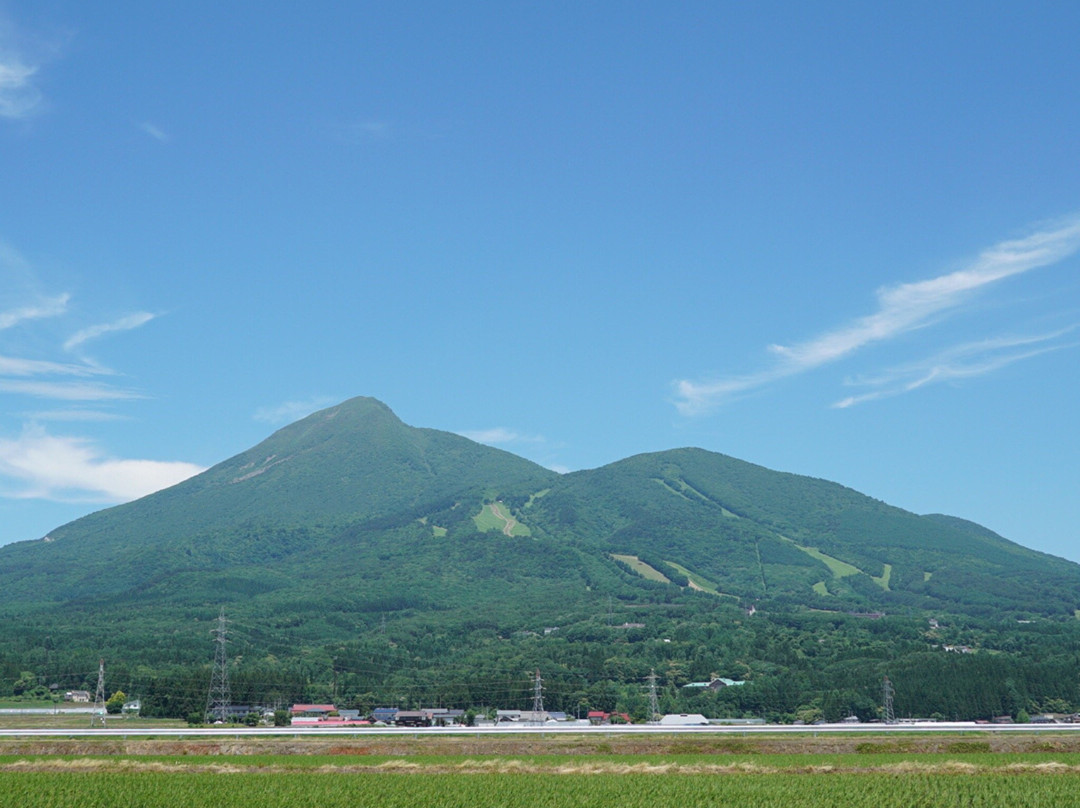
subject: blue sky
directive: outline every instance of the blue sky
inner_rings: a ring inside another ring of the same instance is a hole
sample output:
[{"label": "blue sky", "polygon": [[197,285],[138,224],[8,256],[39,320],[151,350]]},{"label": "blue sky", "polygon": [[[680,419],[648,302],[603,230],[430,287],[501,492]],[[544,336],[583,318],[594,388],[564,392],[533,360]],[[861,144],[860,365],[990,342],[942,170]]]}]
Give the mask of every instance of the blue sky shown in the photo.
[{"label": "blue sky", "polygon": [[1080,561],[1080,427],[1080,166],[1076,146],[1080,123],[1080,6],[1068,3],[358,3],[106,3],[0,0],[0,543],[37,538],[74,517],[170,484],[249,447],[290,420],[357,394],[383,399],[408,423],[465,433],[563,471],[598,466],[640,452],[695,445],[782,470],[831,479],[913,512],[945,512],[977,521],[1024,545]]}]

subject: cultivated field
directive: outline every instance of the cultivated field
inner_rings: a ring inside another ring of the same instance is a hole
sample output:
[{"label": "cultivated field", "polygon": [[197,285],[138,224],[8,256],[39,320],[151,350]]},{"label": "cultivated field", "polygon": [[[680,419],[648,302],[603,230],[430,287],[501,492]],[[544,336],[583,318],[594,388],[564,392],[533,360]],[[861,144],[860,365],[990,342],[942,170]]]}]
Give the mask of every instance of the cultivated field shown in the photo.
[{"label": "cultivated field", "polygon": [[1041,736],[993,736],[972,733],[894,739],[861,736],[748,738],[616,737],[568,736],[555,738],[466,736],[408,738],[204,740],[7,740],[0,743],[0,806],[258,806],[262,808],[281,806],[604,806],[844,806],[881,808],[919,806],[1080,806],[1080,738],[1049,733]]}]

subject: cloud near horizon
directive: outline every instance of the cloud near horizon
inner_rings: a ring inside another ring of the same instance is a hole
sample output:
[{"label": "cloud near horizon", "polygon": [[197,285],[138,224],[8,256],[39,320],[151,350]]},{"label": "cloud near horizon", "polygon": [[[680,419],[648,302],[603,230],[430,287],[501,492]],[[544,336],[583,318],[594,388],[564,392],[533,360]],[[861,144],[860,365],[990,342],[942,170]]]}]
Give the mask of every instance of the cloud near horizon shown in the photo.
[{"label": "cloud near horizon", "polygon": [[67,501],[126,502],[176,484],[204,471],[204,467],[189,463],[133,459],[119,459],[106,456],[89,441],[82,438],[51,435],[40,426],[30,425],[15,440],[0,439],[0,475],[19,481],[23,485],[18,490],[3,492],[3,496],[22,499],[31,498]]},{"label": "cloud near horizon", "polygon": [[[675,382],[676,406],[683,415],[700,414],[739,395],[840,360],[871,344],[890,340],[958,309],[980,290],[1004,279],[1059,262],[1080,249],[1080,214],[1020,239],[1004,241],[986,250],[963,268],[931,279],[882,288],[877,291],[878,309],[873,313],[859,318],[850,323],[794,345],[771,345],[768,350],[777,358],[772,366],[754,373],[710,381],[680,380]],[[992,364],[983,373],[995,368]]]},{"label": "cloud near horizon", "polygon": [[538,435],[526,435],[514,430],[503,427],[495,427],[487,429],[458,431],[457,434],[479,443],[490,445],[517,443],[541,443],[545,441],[545,437]]},{"label": "cloud near horizon", "polygon": [[288,401],[279,405],[259,407],[252,416],[254,420],[272,425],[290,423],[297,421],[317,411],[339,403],[339,399],[327,396],[315,396],[305,400]]}]

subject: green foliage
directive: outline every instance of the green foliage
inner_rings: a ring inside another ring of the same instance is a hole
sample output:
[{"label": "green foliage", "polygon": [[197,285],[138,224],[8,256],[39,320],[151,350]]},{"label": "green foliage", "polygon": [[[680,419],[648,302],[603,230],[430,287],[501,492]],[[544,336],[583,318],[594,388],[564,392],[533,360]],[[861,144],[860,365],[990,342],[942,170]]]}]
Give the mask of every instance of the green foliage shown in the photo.
[{"label": "green foliage", "polygon": [[[637,456],[598,469],[563,475],[455,435],[405,426],[380,402],[357,398],[285,428],[258,446],[174,488],[64,525],[44,540],[0,548],[0,695],[47,695],[46,685],[93,690],[98,658],[107,658],[109,683],[141,698],[144,716],[202,716],[209,685],[213,625],[223,604],[229,617],[233,702],[256,705],[337,699],[341,706],[530,707],[530,673],[542,668],[548,708],[642,711],[643,684],[652,669],[661,677],[663,709],[725,717],[877,719],[883,674],[896,683],[896,714],[984,719],[1048,704],[1079,708],[1080,566],[1026,550],[964,520],[912,515],[833,483],[780,473],[694,448]],[[747,686],[692,693],[681,685],[718,676],[748,681]],[[528,522],[529,535],[503,535],[492,504]],[[488,513],[496,530],[483,531],[473,515]],[[945,645],[975,647],[974,654],[947,653]],[[648,580],[643,563],[668,580]]]},{"label": "green foliage", "polygon": [[105,705],[107,713],[112,714],[117,714],[121,712],[127,697],[122,690],[118,690],[110,696]]}]

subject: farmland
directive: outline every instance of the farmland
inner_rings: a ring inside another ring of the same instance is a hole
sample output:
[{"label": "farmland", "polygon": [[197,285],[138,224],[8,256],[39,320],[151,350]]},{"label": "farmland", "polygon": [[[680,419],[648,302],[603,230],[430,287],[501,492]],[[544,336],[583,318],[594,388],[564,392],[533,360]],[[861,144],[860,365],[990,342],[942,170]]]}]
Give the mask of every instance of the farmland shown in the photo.
[{"label": "farmland", "polygon": [[892,739],[872,737],[797,738],[563,737],[338,739],[182,740],[13,740],[0,743],[0,806],[127,805],[318,806],[514,805],[754,805],[947,806],[1080,805],[1080,742],[1071,736],[1006,737],[969,735]]}]

